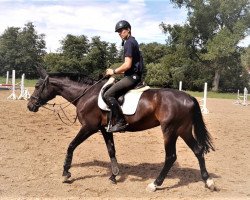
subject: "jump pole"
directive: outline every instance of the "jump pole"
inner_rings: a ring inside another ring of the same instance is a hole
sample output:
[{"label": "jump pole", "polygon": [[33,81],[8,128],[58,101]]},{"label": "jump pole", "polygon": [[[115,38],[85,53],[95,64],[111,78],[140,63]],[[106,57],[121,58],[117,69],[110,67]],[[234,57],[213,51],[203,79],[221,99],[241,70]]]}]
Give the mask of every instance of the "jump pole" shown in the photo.
[{"label": "jump pole", "polygon": [[11,88],[12,93],[11,94],[7,99],[16,100],[17,98],[15,92],[15,70],[12,70],[12,90]]},{"label": "jump pole", "polygon": [[209,110],[207,108],[207,84],[205,81],[204,90],[204,96],[202,100],[203,103],[201,111],[203,112],[201,113],[208,114],[209,112]]}]

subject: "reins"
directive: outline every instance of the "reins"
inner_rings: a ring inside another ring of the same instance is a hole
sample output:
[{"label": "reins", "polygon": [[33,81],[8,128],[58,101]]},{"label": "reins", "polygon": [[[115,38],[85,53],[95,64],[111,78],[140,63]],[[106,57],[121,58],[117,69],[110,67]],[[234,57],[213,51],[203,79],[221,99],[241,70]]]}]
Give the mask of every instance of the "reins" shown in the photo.
[{"label": "reins", "polygon": [[[65,124],[69,126],[72,126],[77,120],[77,116],[78,118],[77,113],[73,121],[72,122],[66,114],[64,110],[66,108],[72,104],[76,101],[80,99],[83,95],[93,87],[99,83],[107,77],[105,76],[104,76],[95,83],[88,88],[84,90],[82,94],[81,94],[73,100],[69,102],[66,102],[58,104],[54,103],[54,104],[47,103],[43,105],[42,106],[42,107],[55,113],[56,113],[60,120]],[[70,123],[71,124],[66,123],[62,118],[59,112],[61,110],[63,114]],[[60,109],[52,109],[45,106],[45,105],[49,105],[54,107],[59,105]],[[68,104],[66,106],[62,107],[63,106],[60,106],[64,104]],[[38,99],[40,98],[34,97],[32,97]]]}]

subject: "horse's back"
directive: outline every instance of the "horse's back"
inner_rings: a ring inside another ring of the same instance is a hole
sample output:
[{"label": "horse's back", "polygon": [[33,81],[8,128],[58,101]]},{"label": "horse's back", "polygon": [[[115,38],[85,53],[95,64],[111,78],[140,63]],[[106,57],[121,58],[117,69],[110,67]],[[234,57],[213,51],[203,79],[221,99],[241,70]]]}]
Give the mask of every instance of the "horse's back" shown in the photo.
[{"label": "horse's back", "polygon": [[167,88],[163,88],[161,89],[153,89],[146,91],[143,95],[141,99],[142,105],[147,106],[143,109],[151,109],[151,110],[156,116],[158,120],[163,121],[161,120],[169,121],[173,120],[177,121],[184,120],[190,120],[192,119],[192,115],[194,111],[194,102],[192,97],[188,94],[182,91]]},{"label": "horse's back", "polygon": [[143,130],[154,127],[159,125],[164,126],[168,124],[175,125],[179,127],[180,126],[192,123],[194,103],[191,96],[184,92],[176,90],[165,88],[160,89],[150,89],[144,92],[141,97],[135,114],[131,116],[127,117],[127,120],[130,125],[129,127],[129,131],[134,131]]},{"label": "horse's back", "polygon": [[188,94],[182,91],[177,90],[168,88],[163,88],[159,89],[151,89],[144,92],[141,98],[142,101],[146,101],[155,102],[155,106],[157,107],[161,105],[164,105],[170,107],[177,107],[183,109],[190,109],[193,105],[193,101],[192,97]]}]

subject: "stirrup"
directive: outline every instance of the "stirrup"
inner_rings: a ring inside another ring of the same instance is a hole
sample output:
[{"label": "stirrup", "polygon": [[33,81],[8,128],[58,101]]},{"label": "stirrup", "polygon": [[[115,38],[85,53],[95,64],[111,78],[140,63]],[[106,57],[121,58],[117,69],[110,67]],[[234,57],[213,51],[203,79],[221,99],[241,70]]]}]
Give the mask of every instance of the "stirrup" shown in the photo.
[{"label": "stirrup", "polygon": [[110,127],[107,131],[108,132],[125,132],[126,127],[127,129],[128,123],[123,124],[119,123],[118,123],[116,124],[115,125]]}]

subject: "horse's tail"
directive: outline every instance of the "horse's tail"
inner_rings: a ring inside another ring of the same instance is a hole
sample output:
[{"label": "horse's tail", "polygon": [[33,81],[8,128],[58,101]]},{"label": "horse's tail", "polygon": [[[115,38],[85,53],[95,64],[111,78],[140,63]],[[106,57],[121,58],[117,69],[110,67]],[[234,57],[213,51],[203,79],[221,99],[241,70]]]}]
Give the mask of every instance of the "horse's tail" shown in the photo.
[{"label": "horse's tail", "polygon": [[194,113],[193,118],[194,134],[198,143],[199,147],[203,148],[202,149],[202,154],[207,153],[211,150],[210,149],[214,151],[215,150],[213,146],[212,139],[209,132],[208,131],[204,122],[200,107],[198,102],[196,98],[192,97],[192,99],[194,103]]}]

